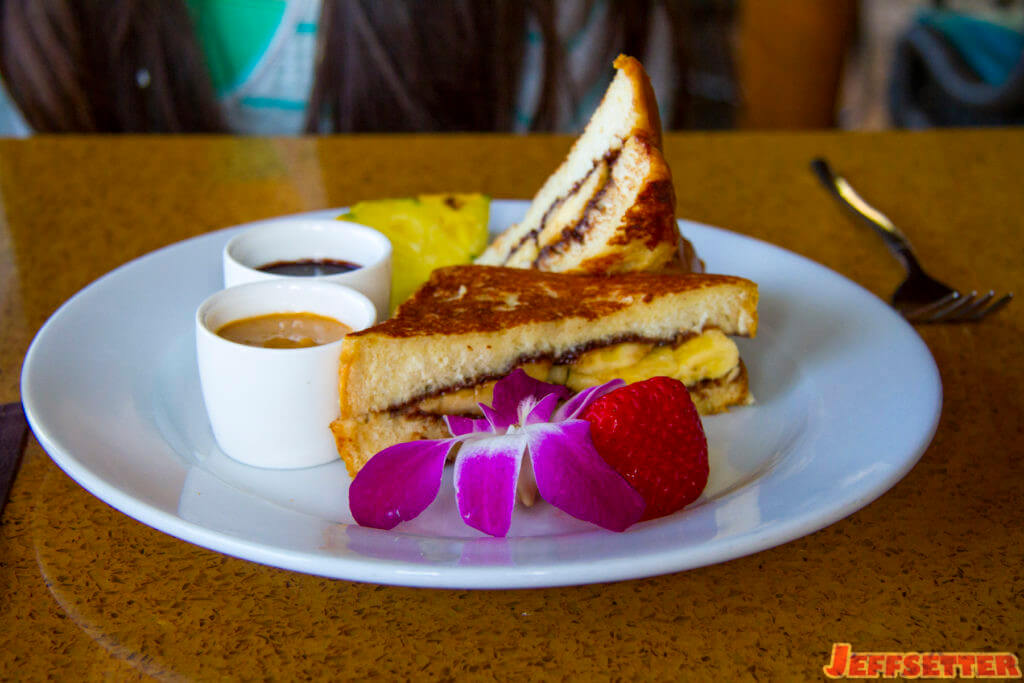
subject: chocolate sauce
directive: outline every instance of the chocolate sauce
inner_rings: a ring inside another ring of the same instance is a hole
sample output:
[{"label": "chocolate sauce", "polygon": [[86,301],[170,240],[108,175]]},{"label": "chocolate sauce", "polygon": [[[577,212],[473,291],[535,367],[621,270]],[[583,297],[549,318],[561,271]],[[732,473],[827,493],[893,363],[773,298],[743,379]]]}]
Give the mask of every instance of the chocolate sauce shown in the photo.
[{"label": "chocolate sauce", "polygon": [[289,261],[279,261],[260,266],[257,270],[271,274],[306,277],[331,275],[350,272],[361,267],[360,265],[347,261],[331,259],[301,259]]}]

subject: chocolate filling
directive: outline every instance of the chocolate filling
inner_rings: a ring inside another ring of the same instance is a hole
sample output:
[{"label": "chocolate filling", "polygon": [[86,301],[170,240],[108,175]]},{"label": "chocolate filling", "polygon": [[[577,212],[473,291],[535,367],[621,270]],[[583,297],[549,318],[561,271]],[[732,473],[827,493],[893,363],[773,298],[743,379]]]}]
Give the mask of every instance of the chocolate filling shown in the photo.
[{"label": "chocolate filling", "polygon": [[[611,178],[612,168],[621,150],[615,150],[608,153],[603,160],[608,164],[609,179],[589,200],[578,220],[572,225],[563,229],[558,239],[540,248],[537,256],[532,263],[532,268],[539,268],[541,263],[554,255],[561,255],[571,243],[582,243],[591,227],[591,218],[593,210],[602,199],[612,184]],[[600,164],[595,164],[595,170]]]},{"label": "chocolate filling", "polygon": [[[734,376],[734,372],[731,371],[720,377],[703,379],[691,385],[686,385],[688,390],[696,393],[737,380]],[[391,409],[385,412],[401,413],[411,417],[426,418],[439,418],[440,415],[422,410],[412,405],[403,405],[403,406]],[[459,416],[465,417],[474,418],[481,416],[478,413],[464,413]],[[741,362],[741,374],[743,367]]]},{"label": "chocolate filling", "polygon": [[588,203],[580,219],[572,226],[563,230],[561,237],[553,243],[541,247],[539,243],[539,236],[543,231],[552,212],[561,205],[570,197],[577,193],[590,177],[600,166],[602,162],[607,164],[610,173],[621,152],[621,148],[609,150],[602,158],[594,161],[593,165],[584,176],[577,180],[566,194],[554,200],[544,213],[537,227],[525,234],[516,245],[511,248],[504,262],[506,262],[527,243],[532,240],[538,248],[539,254],[532,264],[535,268],[542,258],[569,239],[581,241],[589,226],[586,216],[599,198],[603,195],[607,188],[607,183],[597,191]]}]

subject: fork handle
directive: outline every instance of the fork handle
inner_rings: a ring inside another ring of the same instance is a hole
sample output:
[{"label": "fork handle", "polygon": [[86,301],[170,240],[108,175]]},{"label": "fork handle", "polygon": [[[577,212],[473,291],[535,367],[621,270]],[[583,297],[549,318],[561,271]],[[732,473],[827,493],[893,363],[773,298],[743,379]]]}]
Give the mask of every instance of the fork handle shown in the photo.
[{"label": "fork handle", "polygon": [[908,271],[920,271],[921,268],[906,237],[889,218],[866,202],[843,177],[835,174],[825,160],[819,157],[811,161],[811,168],[828,191],[843,205],[856,216],[880,234],[890,250],[904,265]]}]

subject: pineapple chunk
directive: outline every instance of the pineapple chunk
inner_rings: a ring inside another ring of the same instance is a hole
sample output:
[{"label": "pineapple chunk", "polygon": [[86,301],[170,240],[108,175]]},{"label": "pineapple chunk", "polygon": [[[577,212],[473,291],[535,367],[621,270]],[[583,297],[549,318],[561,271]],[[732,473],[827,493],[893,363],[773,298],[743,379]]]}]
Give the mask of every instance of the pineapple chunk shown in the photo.
[{"label": "pineapple chunk", "polygon": [[338,218],[373,227],[387,236],[392,244],[392,287],[390,305],[391,312],[427,280],[432,270],[438,267],[469,263],[487,247],[490,197],[479,194],[453,194],[420,195],[413,198],[385,199],[360,202],[351,207],[349,212]]}]

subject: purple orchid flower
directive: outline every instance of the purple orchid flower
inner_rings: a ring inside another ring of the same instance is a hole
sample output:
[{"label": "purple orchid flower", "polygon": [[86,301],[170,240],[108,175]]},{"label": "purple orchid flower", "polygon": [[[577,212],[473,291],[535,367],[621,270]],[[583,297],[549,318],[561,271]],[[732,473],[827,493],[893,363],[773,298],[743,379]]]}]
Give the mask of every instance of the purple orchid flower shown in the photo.
[{"label": "purple orchid flower", "polygon": [[359,525],[387,529],[419,515],[438,496],[445,461],[456,447],[454,476],[457,506],[465,523],[492,536],[506,536],[518,492],[527,501],[534,492],[568,514],[610,530],[622,531],[640,519],[646,506],[642,496],[597,453],[590,438],[589,423],[578,416],[599,397],[624,384],[620,379],[583,390],[558,407],[558,403],[572,394],[565,387],[535,380],[518,368],[494,385],[492,406],[480,404],[485,418],[444,417],[452,438],[401,443],[379,452],[365,464],[350,486],[349,501],[352,514]]}]

